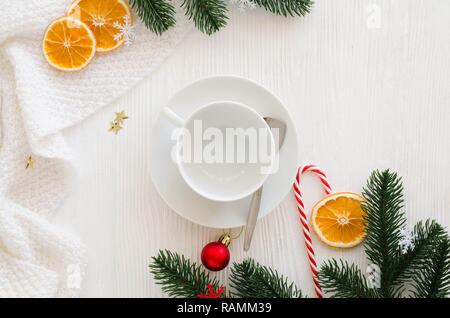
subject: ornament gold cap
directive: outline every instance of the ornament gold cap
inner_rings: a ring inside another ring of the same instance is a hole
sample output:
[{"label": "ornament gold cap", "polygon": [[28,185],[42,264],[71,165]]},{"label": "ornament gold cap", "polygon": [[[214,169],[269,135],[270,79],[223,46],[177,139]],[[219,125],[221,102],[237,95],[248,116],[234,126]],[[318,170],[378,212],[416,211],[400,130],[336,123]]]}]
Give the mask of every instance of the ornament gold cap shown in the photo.
[{"label": "ornament gold cap", "polygon": [[219,242],[221,243],[227,247],[229,246],[231,242],[231,238],[230,234],[226,233],[222,235],[221,236],[218,241]]}]

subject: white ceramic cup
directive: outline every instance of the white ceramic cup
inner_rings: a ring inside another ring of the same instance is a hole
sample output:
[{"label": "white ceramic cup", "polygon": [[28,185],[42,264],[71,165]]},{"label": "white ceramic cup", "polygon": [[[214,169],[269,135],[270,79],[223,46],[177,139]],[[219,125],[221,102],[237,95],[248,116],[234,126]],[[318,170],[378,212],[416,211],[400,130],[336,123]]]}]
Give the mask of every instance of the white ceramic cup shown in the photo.
[{"label": "white ceramic cup", "polygon": [[186,119],[184,119],[167,107],[162,110],[162,115],[177,127],[172,134],[172,140],[177,140],[172,151],[172,158],[176,163],[185,182],[196,192],[200,195],[211,200],[224,202],[238,200],[255,192],[265,181],[271,172],[275,158],[275,143],[269,127],[263,118],[255,111],[246,105],[230,101],[220,101],[211,103],[199,108]]}]

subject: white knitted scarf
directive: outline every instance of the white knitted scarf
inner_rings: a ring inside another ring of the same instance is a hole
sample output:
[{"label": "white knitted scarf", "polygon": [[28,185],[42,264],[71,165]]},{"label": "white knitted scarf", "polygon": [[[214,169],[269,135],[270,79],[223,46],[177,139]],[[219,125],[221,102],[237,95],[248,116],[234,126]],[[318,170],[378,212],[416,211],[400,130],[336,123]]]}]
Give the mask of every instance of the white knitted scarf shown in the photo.
[{"label": "white knitted scarf", "polygon": [[[147,30],[134,13],[137,39],[129,46],[108,54],[97,54],[92,63],[83,71],[71,73],[62,73],[51,68],[44,59],[41,50],[43,32],[50,21],[63,15],[71,0],[13,0],[4,4],[0,11],[0,255],[0,297],[59,297],[76,296],[79,290],[76,284],[70,284],[70,275],[74,273],[72,268],[80,268],[81,275],[85,268],[84,248],[80,241],[52,224],[51,219],[67,194],[69,185],[74,176],[74,169],[71,163],[70,153],[60,132],[65,128],[76,124],[100,108],[112,102],[155,69],[169,54],[191,28],[184,15],[177,13],[177,26],[160,38]],[[25,161],[30,154],[36,161],[33,168],[25,169]]]}]

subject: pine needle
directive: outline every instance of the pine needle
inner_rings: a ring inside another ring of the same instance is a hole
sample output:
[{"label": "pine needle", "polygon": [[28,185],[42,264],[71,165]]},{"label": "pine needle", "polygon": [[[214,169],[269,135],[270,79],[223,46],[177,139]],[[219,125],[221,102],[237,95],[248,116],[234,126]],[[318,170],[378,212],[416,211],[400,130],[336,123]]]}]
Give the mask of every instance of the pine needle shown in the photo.
[{"label": "pine needle", "polygon": [[393,283],[397,284],[409,281],[411,277],[416,271],[420,271],[424,266],[423,262],[428,259],[437,244],[446,237],[446,233],[443,227],[433,220],[427,220],[425,223],[419,222],[415,225],[413,233],[415,238],[413,242],[413,248],[403,255],[400,255],[393,274]]},{"label": "pine needle", "polygon": [[222,0],[184,0],[181,6],[185,9],[187,17],[194,22],[195,26],[201,31],[209,35],[213,34],[223,27],[225,27],[227,23],[228,18],[226,14],[228,11],[226,3]]},{"label": "pine needle", "polygon": [[423,260],[419,270],[417,270],[413,279],[413,295],[418,298],[442,298],[447,297],[450,292],[450,241],[448,235],[440,240],[434,248],[429,251],[429,260]]},{"label": "pine needle", "polygon": [[278,15],[287,16],[303,16],[310,12],[314,2],[310,0],[252,0],[256,5],[263,8],[267,11],[269,11]]},{"label": "pine needle", "polygon": [[[197,28],[206,34],[211,35],[227,25],[228,16],[227,15],[228,11],[227,0],[183,0],[181,6],[185,11],[185,15],[192,20]],[[174,5],[168,0],[128,0],[131,6],[137,13],[147,28],[159,35],[165,32],[176,24],[175,13],[176,13]],[[311,0],[252,0],[255,5],[275,14],[285,16],[303,16],[311,11],[313,3]]]},{"label": "pine needle", "polygon": [[331,294],[331,297],[354,298],[373,298],[380,297],[376,289],[369,287],[368,282],[356,265],[349,265],[348,263],[341,260],[339,264],[336,260],[332,259],[322,265],[318,275],[319,275],[320,286],[325,290]]},{"label": "pine needle", "polygon": [[135,9],[138,15],[144,23],[147,28],[159,35],[160,35],[176,24],[175,15],[175,10],[174,6],[170,3],[164,0],[128,0],[132,8]]},{"label": "pine needle", "polygon": [[175,297],[196,298],[200,293],[206,294],[208,284],[214,285],[214,289],[219,288],[219,281],[215,278],[211,279],[207,273],[199,266],[183,256],[176,253],[171,252],[167,250],[163,251],[161,250],[157,256],[152,257],[153,261],[149,266],[150,269],[157,283],[162,285],[162,290],[171,297]]},{"label": "pine needle", "polygon": [[388,169],[382,172],[374,171],[369,179],[366,186],[363,191],[363,197],[367,200],[362,202],[362,208],[365,213],[364,217],[364,221],[366,236],[365,245],[365,251],[370,262],[379,266],[381,277],[380,293],[385,297],[394,297],[398,295],[398,291],[392,285],[393,280],[398,258],[400,254],[399,245],[401,238],[400,230],[404,227],[406,221],[403,210],[403,196],[402,192],[403,188],[401,180],[396,173],[391,173]]},{"label": "pine needle", "polygon": [[294,283],[288,283],[287,279],[270,268],[260,265],[251,259],[247,259],[240,263],[234,263],[231,270],[230,281],[230,285],[235,291],[231,292],[232,296],[244,298],[301,298],[303,293],[296,287]]}]

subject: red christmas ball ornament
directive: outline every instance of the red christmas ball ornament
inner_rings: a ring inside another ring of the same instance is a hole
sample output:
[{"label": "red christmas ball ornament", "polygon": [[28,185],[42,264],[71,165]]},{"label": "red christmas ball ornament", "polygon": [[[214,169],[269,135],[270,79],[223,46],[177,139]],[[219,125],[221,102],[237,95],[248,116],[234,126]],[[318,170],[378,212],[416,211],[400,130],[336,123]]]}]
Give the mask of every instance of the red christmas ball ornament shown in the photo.
[{"label": "red christmas ball ornament", "polygon": [[217,242],[212,242],[206,245],[203,249],[201,255],[201,259],[204,266],[208,269],[212,271],[219,271],[225,268],[228,264],[230,260],[230,253],[228,247],[231,241],[231,238],[229,234],[223,234]]}]

